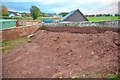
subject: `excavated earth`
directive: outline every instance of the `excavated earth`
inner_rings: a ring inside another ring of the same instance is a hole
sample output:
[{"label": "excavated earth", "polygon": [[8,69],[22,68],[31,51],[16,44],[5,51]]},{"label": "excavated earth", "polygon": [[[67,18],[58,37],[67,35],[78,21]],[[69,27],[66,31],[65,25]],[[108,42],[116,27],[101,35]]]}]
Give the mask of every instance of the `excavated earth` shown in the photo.
[{"label": "excavated earth", "polygon": [[119,67],[119,62],[118,55],[119,57],[118,51],[120,48],[118,39],[120,35],[116,32],[110,31],[103,32],[105,33],[87,34],[72,33],[66,32],[48,32],[50,31],[39,30],[39,31],[35,33],[33,37],[28,42],[28,43],[18,48],[12,50],[7,53],[7,57],[3,52],[3,66],[2,64],[3,76],[5,78],[74,78],[72,77],[81,78],[102,78],[106,76],[108,74],[115,74]]}]

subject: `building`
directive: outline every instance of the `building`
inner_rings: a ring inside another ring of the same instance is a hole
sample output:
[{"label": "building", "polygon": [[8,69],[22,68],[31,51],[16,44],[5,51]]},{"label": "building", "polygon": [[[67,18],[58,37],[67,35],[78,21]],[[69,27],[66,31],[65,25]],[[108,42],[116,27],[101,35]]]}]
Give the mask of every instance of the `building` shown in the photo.
[{"label": "building", "polygon": [[62,15],[52,14],[45,14],[45,16],[50,17],[62,17]]},{"label": "building", "polygon": [[53,17],[62,17],[62,15],[53,15]]},{"label": "building", "polygon": [[8,16],[10,17],[21,17],[21,14],[19,13],[13,13]]},{"label": "building", "polygon": [[88,19],[81,13],[79,9],[75,10],[72,11],[61,19],[59,20],[62,22],[77,22],[84,21],[88,21]]},{"label": "building", "polygon": [[17,18],[18,17],[22,17],[20,13],[16,13]]},{"label": "building", "polygon": [[8,16],[10,17],[15,17],[15,15],[13,13]]}]

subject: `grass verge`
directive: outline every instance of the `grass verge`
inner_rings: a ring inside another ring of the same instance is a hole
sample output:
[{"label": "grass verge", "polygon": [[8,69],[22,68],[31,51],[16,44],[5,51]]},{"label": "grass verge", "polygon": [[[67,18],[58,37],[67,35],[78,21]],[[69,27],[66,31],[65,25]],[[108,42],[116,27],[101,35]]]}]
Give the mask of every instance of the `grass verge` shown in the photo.
[{"label": "grass verge", "polygon": [[2,52],[8,51],[21,45],[27,43],[27,39],[28,40],[31,38],[24,37],[20,37],[20,38],[8,40],[9,41],[0,42],[1,47],[0,50],[2,50]]}]

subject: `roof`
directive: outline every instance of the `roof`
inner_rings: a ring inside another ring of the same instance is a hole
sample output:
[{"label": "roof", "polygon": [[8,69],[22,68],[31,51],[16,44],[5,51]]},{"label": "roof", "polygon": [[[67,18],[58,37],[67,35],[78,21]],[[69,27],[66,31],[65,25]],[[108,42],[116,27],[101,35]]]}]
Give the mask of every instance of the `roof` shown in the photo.
[{"label": "roof", "polygon": [[80,16],[83,16],[86,21],[88,21],[86,17],[78,10],[80,9],[75,9],[77,10],[74,10],[69,13],[61,19],[59,20],[62,21],[63,21],[67,18],[73,14],[77,11],[82,15]]},{"label": "roof", "polygon": [[68,17],[76,11],[77,10],[74,10],[72,11],[65,16],[61,19],[59,20],[62,21]]}]

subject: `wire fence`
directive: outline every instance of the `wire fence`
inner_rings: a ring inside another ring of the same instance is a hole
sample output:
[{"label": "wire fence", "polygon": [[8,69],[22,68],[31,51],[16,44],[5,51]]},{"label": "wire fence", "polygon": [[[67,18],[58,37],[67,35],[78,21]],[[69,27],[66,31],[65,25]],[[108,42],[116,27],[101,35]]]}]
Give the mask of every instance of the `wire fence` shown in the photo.
[{"label": "wire fence", "polygon": [[1,29],[0,27],[0,30],[5,29],[15,28],[30,27],[40,26],[44,25],[46,27],[72,27],[70,26],[75,27],[82,27],[87,26],[85,27],[92,26],[107,27],[120,27],[120,20],[116,20],[102,21],[90,21],[76,22],[64,22],[56,23],[58,22],[48,23],[42,24],[42,22],[41,21],[27,20],[20,20],[16,21],[16,23],[14,22],[15,23],[14,26],[16,27],[9,26],[11,27],[4,27],[3,24]]},{"label": "wire fence", "polygon": [[69,26],[67,27],[73,26],[71,27],[76,26],[77,27],[90,26],[94,26],[107,27],[120,27],[120,20],[110,20],[108,21],[90,21],[76,22],[68,22],[54,23],[48,23],[44,24],[44,26],[53,27],[62,27]]}]

